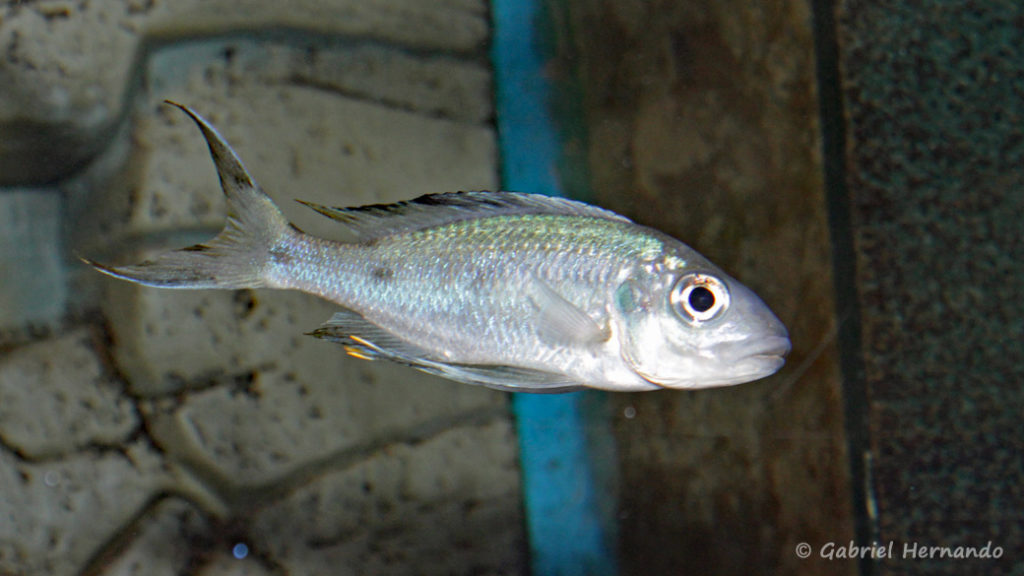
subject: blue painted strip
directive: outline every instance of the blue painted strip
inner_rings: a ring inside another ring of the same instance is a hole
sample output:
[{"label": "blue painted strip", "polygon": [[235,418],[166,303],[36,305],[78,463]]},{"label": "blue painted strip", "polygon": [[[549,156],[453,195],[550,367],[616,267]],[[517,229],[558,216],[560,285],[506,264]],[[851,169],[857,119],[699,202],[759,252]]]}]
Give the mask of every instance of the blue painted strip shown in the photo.
[{"label": "blue painted strip", "polygon": [[[602,521],[601,499],[613,496],[598,493],[594,463],[588,456],[583,393],[559,395],[539,395],[519,394],[512,399],[517,422],[525,504],[533,574],[537,576],[613,576],[616,572],[616,561],[610,545],[611,539]],[[538,0],[493,0],[494,37],[492,57],[496,75],[498,132],[503,164],[502,184],[504,189],[561,195],[557,166],[560,150],[557,129],[549,107],[550,87],[543,73],[544,61],[534,34],[536,20],[540,14]]]},{"label": "blue painted strip", "polygon": [[513,406],[517,421],[524,494],[533,574],[537,576],[611,576],[616,574],[616,562],[604,529],[592,462],[588,457],[582,406],[584,392],[557,396],[548,396],[521,394],[514,397]]}]

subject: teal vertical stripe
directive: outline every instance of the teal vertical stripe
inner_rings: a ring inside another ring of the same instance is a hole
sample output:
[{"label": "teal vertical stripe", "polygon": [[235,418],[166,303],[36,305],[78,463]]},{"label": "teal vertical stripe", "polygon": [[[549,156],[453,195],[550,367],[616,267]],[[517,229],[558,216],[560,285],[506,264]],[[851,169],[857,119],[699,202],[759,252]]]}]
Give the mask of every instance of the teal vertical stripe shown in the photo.
[{"label": "teal vertical stripe", "polygon": [[[513,399],[513,408],[516,416],[532,568],[534,576],[610,576],[616,573],[616,563],[602,519],[602,499],[613,495],[599,493],[594,461],[589,458],[583,393],[559,395],[518,394]],[[496,75],[497,123],[503,170],[502,183],[505,189],[562,196],[557,167],[560,153],[558,133],[550,107],[550,86],[544,74],[544,60],[535,33],[541,13],[538,0],[493,0],[494,37],[492,57]]]}]

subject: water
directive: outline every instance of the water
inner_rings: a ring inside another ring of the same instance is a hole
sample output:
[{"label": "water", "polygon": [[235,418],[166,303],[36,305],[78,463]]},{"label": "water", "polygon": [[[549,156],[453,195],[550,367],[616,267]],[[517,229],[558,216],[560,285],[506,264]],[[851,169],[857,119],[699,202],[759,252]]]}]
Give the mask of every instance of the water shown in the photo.
[{"label": "water", "polygon": [[[197,564],[270,573],[449,574],[723,574],[1020,573],[1020,368],[1020,164],[1021,40],[1016,6],[930,10],[868,4],[825,5],[555,1],[530,15],[472,0],[425,4],[394,0],[294,7],[129,3],[67,7],[15,2],[0,8],[0,36],[9,48],[0,72],[0,166],[15,164],[0,193],[0,573],[92,574],[177,573]],[[780,374],[757,383],[711,391],[511,399],[506,394],[450,383],[397,366],[359,362],[304,334],[331,316],[331,306],[303,295],[268,292],[167,292],[111,283],[80,265],[73,251],[119,263],[156,249],[203,240],[220,227],[224,209],[201,137],[163,98],[191,105],[217,125],[271,195],[300,226],[323,236],[337,233],[329,222],[288,199],[340,205],[390,201],[438,191],[527,186],[586,199],[682,238],[760,294],[789,327],[795,349]],[[839,557],[824,550],[984,547],[1003,549],[1001,559]],[[502,44],[491,22],[516,17],[521,28]],[[512,177],[529,164],[540,167],[535,182]]]}]

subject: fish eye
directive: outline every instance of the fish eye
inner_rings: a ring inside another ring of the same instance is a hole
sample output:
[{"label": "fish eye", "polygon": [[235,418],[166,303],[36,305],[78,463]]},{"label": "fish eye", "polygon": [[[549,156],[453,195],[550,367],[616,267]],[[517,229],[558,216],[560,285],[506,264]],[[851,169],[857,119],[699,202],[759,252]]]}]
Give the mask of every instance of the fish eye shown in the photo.
[{"label": "fish eye", "polygon": [[670,296],[670,302],[677,315],[686,322],[694,325],[698,325],[715,319],[723,314],[728,307],[730,302],[729,291],[723,281],[711,275],[699,273],[690,273],[680,277],[672,289]]}]

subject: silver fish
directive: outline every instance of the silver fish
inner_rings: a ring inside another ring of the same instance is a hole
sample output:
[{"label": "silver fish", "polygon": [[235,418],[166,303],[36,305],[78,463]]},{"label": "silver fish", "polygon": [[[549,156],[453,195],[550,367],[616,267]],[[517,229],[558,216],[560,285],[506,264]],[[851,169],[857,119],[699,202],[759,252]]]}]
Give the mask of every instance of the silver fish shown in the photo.
[{"label": "silver fish", "polygon": [[230,146],[208,122],[186,106],[174,103],[197,123],[207,142],[227,199],[228,217],[224,230],[209,242],[165,253],[138,265],[113,267],[86,260],[105,274],[144,285],[180,289],[274,288],[300,290],[341,305],[341,310],[311,335],[340,343],[349,354],[364,359],[385,358],[458,381],[511,391],[562,392],[586,387],[617,391],[711,387],[743,383],[770,375],[781,367],[791,346],[784,326],[755,294],[681,242],[606,210],[562,198],[507,192],[466,192],[428,195],[396,204],[338,208],[302,203],[352,230],[355,241],[339,242],[309,236],[290,224],[250,175]]}]

